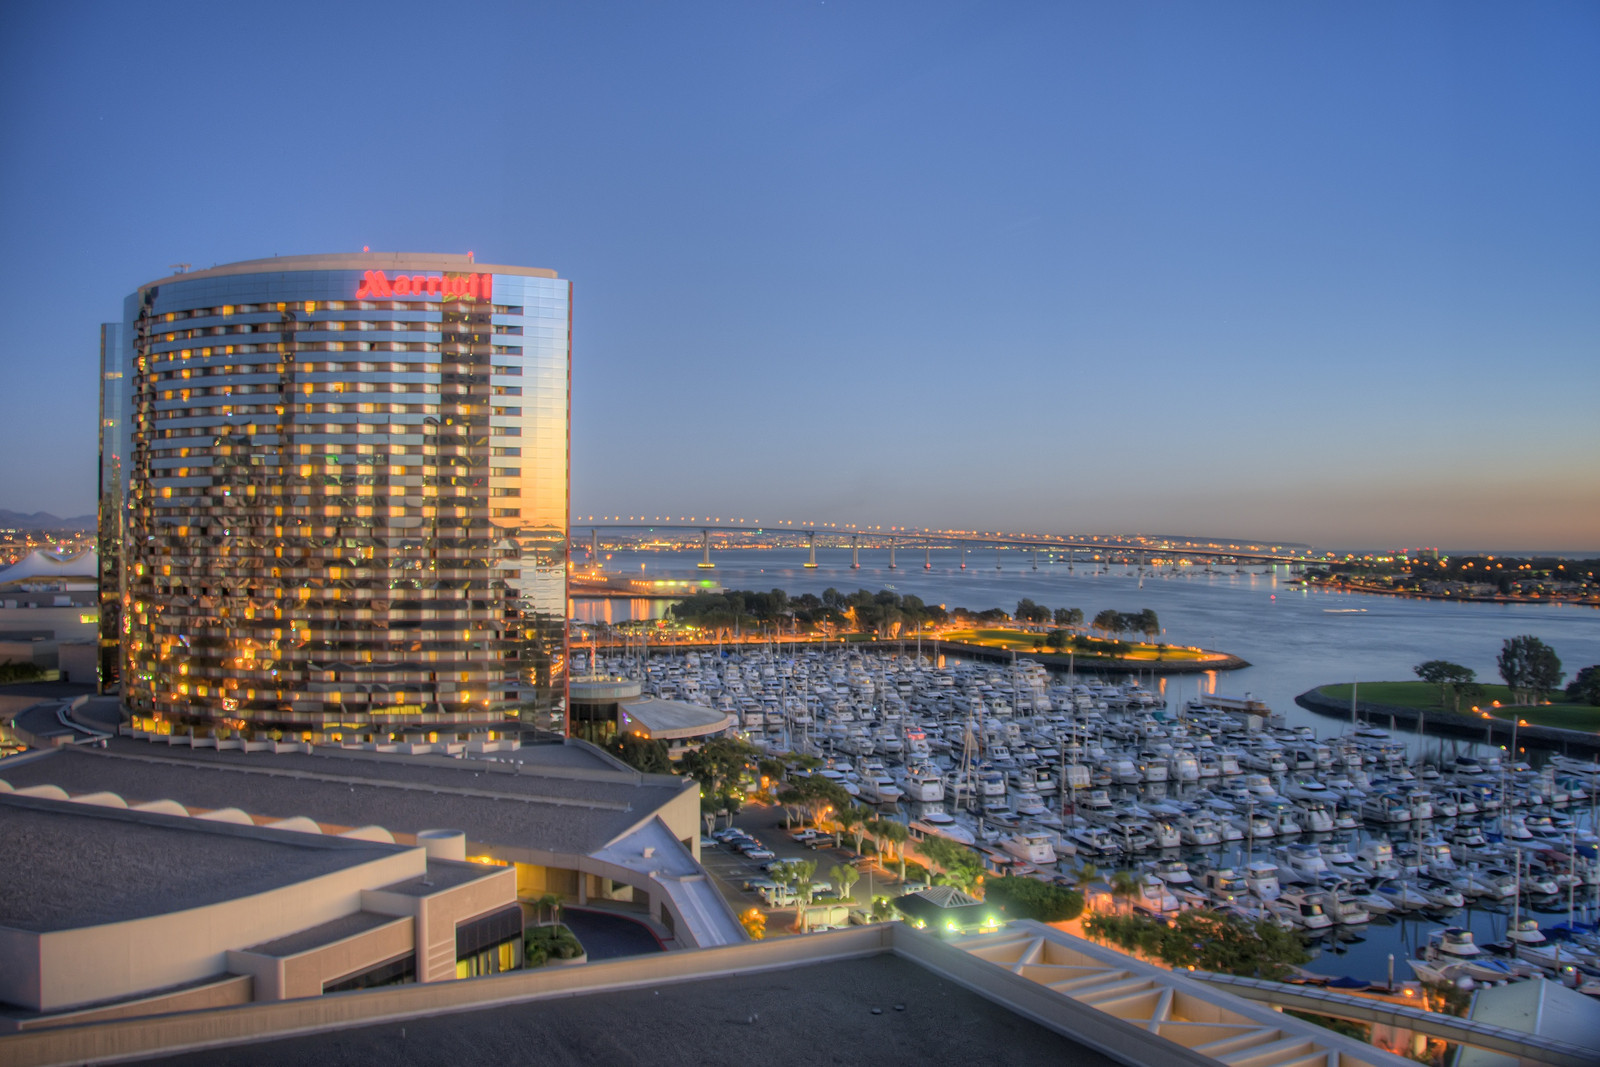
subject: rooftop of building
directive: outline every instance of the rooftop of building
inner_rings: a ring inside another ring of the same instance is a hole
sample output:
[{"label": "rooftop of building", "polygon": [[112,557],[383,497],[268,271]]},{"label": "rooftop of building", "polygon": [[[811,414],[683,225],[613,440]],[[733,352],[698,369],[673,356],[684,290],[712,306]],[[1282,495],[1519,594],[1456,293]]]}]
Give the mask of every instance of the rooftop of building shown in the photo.
[{"label": "rooftop of building", "polygon": [[478,262],[469,254],[380,252],[362,252],[280,256],[215,265],[209,268],[171,275],[146,283],[138,288],[147,289],[159,285],[234,275],[308,271],[353,270],[414,271],[436,271],[450,273],[482,273],[549,278],[558,278],[557,272],[551,269]]},{"label": "rooftop of building", "polygon": [[736,720],[734,716],[717,710],[684,702],[651,697],[621,702],[617,707],[623,718],[623,727],[628,730],[641,729],[646,736],[658,740],[666,740],[696,737],[719,732],[733,725]]},{"label": "rooftop of building", "polygon": [[521,1060],[537,1047],[539,1063],[552,1065],[629,1064],[694,1067],[709,1065],[871,1063],[875,1065],[986,1064],[1112,1065],[1116,1061],[902,958],[885,954],[699,980],[653,983],[645,987],[523,1003],[196,1052],[166,1061],[175,1064],[337,1064],[381,1061],[392,1065]]},{"label": "rooftop of building", "polygon": [[412,921],[409,917],[400,917],[359,911],[286,936],[248,947],[244,951],[266,956],[282,958],[293,956],[311,949],[334,943],[392,923]]},{"label": "rooftop of building", "polygon": [[16,789],[53,784],[73,795],[104,790],[117,793],[130,803],[169,799],[192,809],[238,808],[255,815],[285,818],[302,814],[322,824],[351,827],[377,825],[399,834],[449,826],[467,831],[470,841],[529,846],[574,856],[592,853],[639,823],[694,785],[674,776],[638,774],[583,743],[527,746],[493,761],[317,749],[314,753],[251,753],[155,746],[148,742],[117,738],[105,749],[60,749],[0,759],[0,777]]},{"label": "rooftop of building", "polygon": [[81,928],[189,909],[286,886],[404,851],[397,846],[0,793],[0,922],[0,926],[36,932]]}]

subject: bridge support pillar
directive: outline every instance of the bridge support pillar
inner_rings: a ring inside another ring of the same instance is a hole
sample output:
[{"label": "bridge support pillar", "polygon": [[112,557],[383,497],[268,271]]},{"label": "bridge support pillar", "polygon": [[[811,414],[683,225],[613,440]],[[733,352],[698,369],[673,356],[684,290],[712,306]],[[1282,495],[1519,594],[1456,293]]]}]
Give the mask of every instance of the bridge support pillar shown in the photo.
[{"label": "bridge support pillar", "polygon": [[858,539],[857,535],[851,535],[852,562],[851,567],[854,570],[860,570]]},{"label": "bridge support pillar", "polygon": [[1067,553],[1068,569],[1069,573],[1074,572],[1075,553],[1074,549],[1069,548]]},{"label": "bridge support pillar", "polygon": [[807,569],[815,569],[818,565],[816,561],[815,548],[815,531],[807,531],[809,554],[808,562],[803,566]]},{"label": "bridge support pillar", "polygon": [[1002,570],[1001,557],[1000,555],[1001,549],[1000,545],[996,545],[995,551],[996,553],[996,570],[998,571]]},{"label": "bridge support pillar", "polygon": [[960,565],[960,570],[965,570],[967,567],[966,559],[968,548],[964,545],[962,549],[962,557]]},{"label": "bridge support pillar", "polygon": [[702,560],[697,566],[702,569],[712,569],[715,565],[711,560],[709,550],[709,530],[702,530],[702,545],[703,551]]},{"label": "bridge support pillar", "polygon": [[590,548],[591,556],[591,564],[596,570],[600,570],[600,557],[598,547],[598,528],[596,527],[591,532],[591,544]]},{"label": "bridge support pillar", "polygon": [[924,563],[925,570],[931,570],[931,546],[925,546],[925,565]]},{"label": "bridge support pillar", "polygon": [[889,541],[889,562],[888,567],[892,570],[896,569],[895,554],[895,544],[891,537]]},{"label": "bridge support pillar", "polygon": [[1038,552],[1035,547],[1032,554],[1032,569],[1036,571],[1038,568]]}]

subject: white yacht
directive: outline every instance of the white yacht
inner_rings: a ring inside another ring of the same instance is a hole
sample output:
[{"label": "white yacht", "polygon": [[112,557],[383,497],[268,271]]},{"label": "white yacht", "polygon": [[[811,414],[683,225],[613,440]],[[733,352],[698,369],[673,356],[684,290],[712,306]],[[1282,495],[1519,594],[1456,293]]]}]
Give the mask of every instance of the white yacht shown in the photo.
[{"label": "white yacht", "polygon": [[1049,868],[1055,865],[1058,858],[1049,837],[1040,833],[1018,833],[1003,838],[1000,843],[1002,849],[1008,854],[1024,862],[1040,868]]},{"label": "white yacht", "polygon": [[920,803],[931,803],[943,800],[945,796],[944,778],[931,764],[920,762],[911,765],[905,772],[902,783],[908,800]]},{"label": "white yacht", "polygon": [[976,837],[946,812],[929,812],[921,818],[913,821],[908,826],[909,836],[912,841],[919,841],[930,836],[942,837],[969,846],[976,845]]},{"label": "white yacht", "polygon": [[1273,913],[1285,919],[1297,928],[1309,931],[1326,930],[1334,924],[1323,908],[1319,894],[1308,894],[1292,891],[1282,893],[1279,899],[1270,903]]},{"label": "white yacht", "polygon": [[1193,878],[1186,862],[1175,859],[1164,859],[1156,862],[1151,870],[1154,875],[1170,886],[1188,886],[1193,884]]},{"label": "white yacht", "polygon": [[1282,893],[1278,878],[1279,869],[1275,863],[1259,860],[1250,862],[1245,868],[1245,880],[1250,892],[1262,901],[1276,900]]},{"label": "white yacht", "polygon": [[905,795],[887,773],[866,775],[861,784],[861,794],[863,799],[871,803],[884,805],[896,803]]}]

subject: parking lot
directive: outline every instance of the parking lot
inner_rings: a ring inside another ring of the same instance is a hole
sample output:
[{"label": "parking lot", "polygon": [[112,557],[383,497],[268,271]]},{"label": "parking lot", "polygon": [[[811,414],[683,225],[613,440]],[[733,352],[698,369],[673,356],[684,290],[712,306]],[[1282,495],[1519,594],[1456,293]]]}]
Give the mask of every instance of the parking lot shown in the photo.
[{"label": "parking lot", "polygon": [[[784,861],[816,861],[814,881],[834,883],[829,871],[836,865],[856,866],[861,875],[851,894],[856,907],[870,908],[871,894],[896,896],[899,880],[893,873],[857,862],[853,852],[845,848],[808,848],[793,840],[784,826],[784,811],[777,807],[749,807],[734,818],[734,826],[753,836],[775,855],[773,860],[754,860],[725,845],[702,845],[702,862],[734,910],[741,913],[755,907],[767,915],[767,937],[786,935],[794,922],[795,906],[772,908],[755,891],[744,888],[746,880],[767,877],[762,868],[765,864]],[[726,820],[720,820],[719,829],[726,826]]]}]

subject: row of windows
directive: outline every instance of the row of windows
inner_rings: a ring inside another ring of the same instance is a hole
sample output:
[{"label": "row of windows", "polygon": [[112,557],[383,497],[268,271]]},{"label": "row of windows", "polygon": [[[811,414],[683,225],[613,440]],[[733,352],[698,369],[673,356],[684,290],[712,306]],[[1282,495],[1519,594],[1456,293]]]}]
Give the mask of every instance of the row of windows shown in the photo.
[{"label": "row of windows", "polygon": [[[375,310],[442,312],[443,304],[436,301],[353,301],[329,300],[226,305],[169,312],[157,317],[159,322],[172,322],[196,318],[229,317],[235,315],[290,312],[312,314],[318,311]],[[491,304],[493,314],[523,315],[523,306]]]},{"label": "row of windows", "polygon": [[[302,442],[294,447],[294,454],[305,456],[323,454],[333,457],[343,455],[358,457],[351,462],[361,463],[360,457],[397,456],[411,455],[424,456],[439,455],[456,458],[454,465],[471,465],[475,462],[481,463],[481,459],[475,460],[461,446],[451,446],[391,444],[376,445],[368,441],[350,444],[334,443],[311,444]],[[214,456],[223,457],[248,455],[259,450],[222,444],[208,448],[189,446],[171,449],[158,449],[151,452],[151,458],[184,458]],[[520,457],[521,449],[517,447],[498,447],[490,449],[490,455],[497,457]],[[269,455],[277,455],[277,448],[267,449]]]},{"label": "row of windows", "polygon": [[[356,361],[325,362],[296,361],[297,372],[303,374],[329,373],[347,377],[354,374],[438,374],[448,367],[451,373],[481,373],[481,366],[474,364],[452,363],[448,364]],[[277,375],[285,374],[286,364],[282,362],[251,364],[215,364],[191,368],[179,365],[190,360],[187,350],[177,358],[154,359],[154,381],[212,376]],[[491,372],[497,374],[520,374],[521,368],[492,366]],[[213,349],[199,350],[198,358],[211,358]],[[235,354],[231,345],[227,351],[215,350],[215,356]],[[520,387],[500,387],[517,390],[520,396]]]},{"label": "row of windows", "polygon": [[[330,456],[330,462],[323,464],[300,464],[297,471],[301,477],[322,476],[343,478],[348,481],[351,477],[372,478],[386,474],[392,477],[416,478],[424,474],[430,465],[420,462],[410,464],[362,462],[358,456],[354,461],[345,463],[333,462]],[[236,472],[237,468],[227,466],[220,462],[215,465],[175,466],[153,464],[152,477],[181,478],[206,476],[216,472]],[[520,467],[490,466],[489,471],[490,477],[519,477]],[[452,463],[450,467],[469,468],[487,463],[486,459],[466,457]],[[435,471],[433,476],[440,477],[439,472]],[[273,463],[274,470],[281,466]]]},{"label": "row of windows", "polygon": [[[358,331],[457,333],[464,332],[458,323],[433,320],[400,320],[326,319],[304,322],[294,331],[284,331],[282,322],[274,320],[257,323],[238,323],[153,333],[149,339],[152,343],[169,343],[184,340],[218,336],[259,333],[271,334]],[[488,323],[488,333],[494,335],[523,336],[524,326]],[[483,330],[483,324],[473,324],[473,331]]]},{"label": "row of windows", "polygon": [[[438,414],[442,408],[449,407],[453,415],[466,416],[487,413],[497,417],[520,417],[523,409],[516,407],[476,405],[445,400],[435,404],[351,403],[328,402],[296,404],[292,410],[299,414],[325,413],[390,414]],[[215,390],[199,389],[166,390],[157,395],[158,400],[187,402],[194,398],[210,395],[224,397],[254,393],[249,387],[222,387]],[[171,408],[157,409],[156,418],[196,417],[214,413],[215,405],[190,408]],[[229,405],[232,414],[266,413],[283,414],[282,406],[268,405]]]},{"label": "row of windows", "polygon": [[[296,350],[303,351],[341,352],[347,351],[368,352],[466,353],[470,347],[466,342],[441,344],[425,342],[390,341],[358,342],[330,341],[302,341],[295,341]],[[276,345],[270,344],[241,344],[227,347],[227,354],[248,354],[276,352],[282,349],[282,343]],[[492,345],[491,354],[505,356],[509,355],[520,356],[523,350],[516,346]],[[164,353],[156,352],[158,358]]]}]

